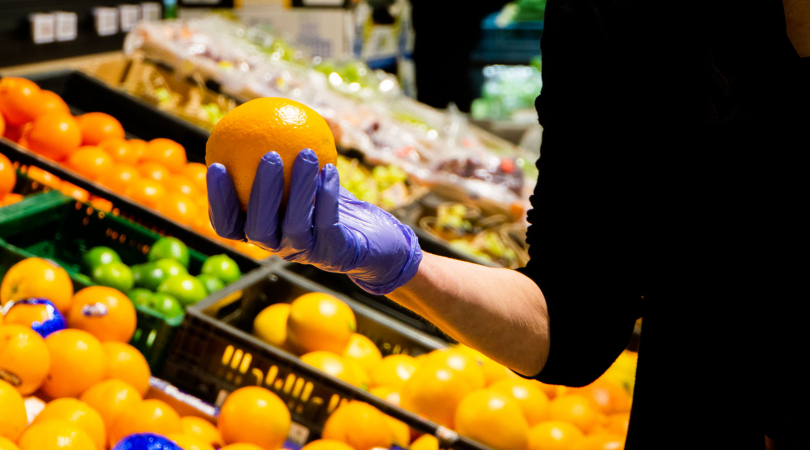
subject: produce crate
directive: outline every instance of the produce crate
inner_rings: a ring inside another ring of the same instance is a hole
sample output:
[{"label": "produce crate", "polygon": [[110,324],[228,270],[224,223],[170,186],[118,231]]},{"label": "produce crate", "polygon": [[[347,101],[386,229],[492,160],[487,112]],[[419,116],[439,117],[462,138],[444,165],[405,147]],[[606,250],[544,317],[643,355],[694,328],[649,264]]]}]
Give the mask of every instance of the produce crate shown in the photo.
[{"label": "produce crate", "polygon": [[[95,284],[89,277],[81,273],[82,255],[91,248],[97,246],[108,246],[117,252],[125,264],[132,265],[146,262],[149,247],[162,236],[153,231],[123,219],[95,209],[89,205],[75,200],[56,190],[34,196],[30,196],[15,204],[0,209],[0,242],[5,252],[15,254],[16,261],[24,258],[37,256],[55,261],[68,272],[74,284],[74,291]],[[136,304],[137,318],[137,328],[131,343],[144,354],[153,372],[158,372],[175,330],[183,317],[169,318]],[[199,273],[206,256],[219,253],[219,247],[190,247],[189,273]],[[260,266],[256,263],[247,262],[239,265],[244,274]],[[177,238],[185,242],[186,235],[178,234]]]},{"label": "produce crate", "polygon": [[327,418],[344,399],[367,402],[389,415],[404,422],[416,431],[440,436],[444,446],[460,449],[479,449],[483,447],[401,408],[396,407],[356,387],[328,375],[302,362],[294,355],[269,345],[251,334],[253,320],[262,309],[276,303],[289,302],[307,292],[326,292],[346,302],[356,312],[358,332],[372,339],[385,354],[403,353],[416,355],[444,347],[445,343],[402,324],[374,310],[280,267],[267,266],[249,274],[216,294],[189,308],[183,323],[177,332],[160,376],[184,391],[220,406],[229,393],[242,386],[255,385],[264,386],[280,396],[290,409],[293,420],[309,430],[302,440],[307,441],[318,437]]}]

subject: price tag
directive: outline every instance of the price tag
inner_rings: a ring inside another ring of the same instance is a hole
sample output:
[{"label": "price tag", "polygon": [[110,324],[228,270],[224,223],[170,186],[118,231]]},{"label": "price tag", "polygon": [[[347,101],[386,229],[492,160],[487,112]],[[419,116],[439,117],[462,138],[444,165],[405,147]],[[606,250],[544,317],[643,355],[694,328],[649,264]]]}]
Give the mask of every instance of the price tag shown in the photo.
[{"label": "price tag", "polygon": [[54,42],[55,38],[55,19],[54,14],[43,13],[30,14],[29,19],[31,26],[31,31],[32,39],[35,44],[40,44]]},{"label": "price tag", "polygon": [[55,14],[56,41],[71,41],[76,39],[77,35],[77,14],[72,12],[64,12],[58,11],[53,13]]},{"label": "price tag", "polygon": [[124,4],[126,5],[118,5],[118,13],[120,17],[120,28],[122,32],[127,32],[132,30],[136,26],[140,16],[140,7],[137,5]]},{"label": "price tag", "polygon": [[118,33],[118,9],[111,7],[97,7],[92,10],[95,18],[95,25],[96,31],[99,36],[108,36]]},{"label": "price tag", "polygon": [[141,14],[141,19],[146,22],[152,22],[159,21],[161,17],[161,7],[160,3],[152,2],[145,2],[140,4]]}]

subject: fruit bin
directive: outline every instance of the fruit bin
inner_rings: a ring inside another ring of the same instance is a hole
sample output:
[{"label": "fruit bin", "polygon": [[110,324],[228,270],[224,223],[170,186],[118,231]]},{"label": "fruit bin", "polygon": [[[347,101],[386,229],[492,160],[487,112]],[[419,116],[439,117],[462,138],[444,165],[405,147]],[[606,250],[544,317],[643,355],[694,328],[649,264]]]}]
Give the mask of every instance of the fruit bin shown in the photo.
[{"label": "fruit bin", "polygon": [[[119,217],[100,211],[85,203],[79,202],[57,191],[51,191],[26,198],[16,204],[0,209],[0,243],[4,248],[4,252],[15,254],[17,261],[27,257],[42,257],[55,261],[68,272],[74,284],[74,291],[95,284],[90,278],[80,272],[83,254],[94,246],[107,246],[115,250],[128,265],[146,262],[149,248],[161,236],[153,231]],[[153,372],[159,370],[175,330],[182,320],[182,316],[169,318],[136,304],[137,328],[131,344],[144,354]],[[189,273],[198,273],[207,255],[218,254],[221,250],[216,247],[190,247]],[[259,267],[258,263],[248,261],[239,264],[242,271],[246,273]],[[175,234],[182,241],[188,237],[183,234]]]},{"label": "fruit bin", "polygon": [[294,355],[270,345],[251,334],[253,320],[262,309],[272,304],[288,302],[308,292],[323,292],[335,296],[349,305],[356,315],[358,332],[375,342],[384,355],[398,353],[417,355],[445,347],[446,343],[398,322],[383,314],[278,266],[264,266],[188,309],[184,321],[178,329],[159,376],[186,392],[219,406],[229,393],[243,386],[257,385],[265,387],[277,394],[289,406],[293,421],[310,430],[307,441],[318,437],[326,420],[343,400],[359,400],[370,404],[387,414],[405,423],[417,432],[437,435],[445,447],[460,449],[480,449],[484,447],[375,396],[304,363]]}]

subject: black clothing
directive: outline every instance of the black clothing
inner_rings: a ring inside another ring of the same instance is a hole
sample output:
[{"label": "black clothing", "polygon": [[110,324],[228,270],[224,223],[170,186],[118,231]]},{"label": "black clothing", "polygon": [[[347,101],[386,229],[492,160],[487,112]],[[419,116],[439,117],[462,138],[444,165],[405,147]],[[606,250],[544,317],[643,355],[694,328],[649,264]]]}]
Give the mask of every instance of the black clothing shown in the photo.
[{"label": "black clothing", "polygon": [[810,401],[804,363],[810,341],[803,333],[807,296],[800,283],[807,277],[807,165],[802,155],[808,151],[810,62],[798,58],[787,37],[781,1],[704,1],[681,5],[665,2],[622,0],[548,0],[542,44],[544,88],[536,104],[544,131],[538,180],[529,214],[530,263],[521,271],[538,283],[549,305],[550,352],[547,364],[536,378],[546,383],[580,386],[597,379],[628,344],[636,318],[644,316],[636,384],[627,450],[674,448],[763,449],[765,434],[778,440],[779,449],[810,446]]}]

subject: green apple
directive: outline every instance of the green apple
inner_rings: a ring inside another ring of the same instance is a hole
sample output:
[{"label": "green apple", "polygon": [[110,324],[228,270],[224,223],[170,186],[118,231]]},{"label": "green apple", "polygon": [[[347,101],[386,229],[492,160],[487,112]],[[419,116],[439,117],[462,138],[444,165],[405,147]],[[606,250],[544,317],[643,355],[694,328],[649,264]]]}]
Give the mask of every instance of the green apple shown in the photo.
[{"label": "green apple", "polygon": [[215,276],[226,285],[227,285],[239,279],[242,274],[237,264],[229,256],[222,254],[224,255],[215,255],[207,258],[202,267],[202,274],[209,274]]},{"label": "green apple", "polygon": [[176,276],[170,277],[158,287],[157,292],[171,295],[177,299],[183,307],[187,307],[196,303],[206,297],[207,293],[206,289],[202,282],[196,278],[188,274],[181,274]]},{"label": "green apple", "polygon": [[183,242],[176,238],[168,237],[164,237],[155,242],[151,247],[148,254],[148,261],[153,262],[163,259],[171,259],[177,261],[182,264],[184,268],[187,268],[189,264],[189,252],[187,247]]},{"label": "green apple", "polygon": [[153,293],[148,304],[148,308],[162,315],[167,319],[182,315],[184,314],[184,309],[178,300],[171,295],[163,293]]},{"label": "green apple", "polygon": [[106,264],[100,265],[93,269],[92,274],[92,280],[97,284],[114,288],[122,292],[126,292],[132,289],[134,283],[133,274],[129,267],[121,262],[111,262]]},{"label": "green apple", "polygon": [[142,288],[135,288],[126,293],[127,295],[134,305],[148,306],[152,296],[155,295],[150,290]]},{"label": "green apple", "polygon": [[202,282],[205,287],[208,294],[219,290],[224,288],[223,282],[218,278],[213,275],[209,274],[199,274],[196,278]]},{"label": "green apple", "polygon": [[86,253],[83,256],[83,261],[88,272],[92,272],[97,266],[107,264],[113,262],[121,262],[120,256],[111,248],[104,246],[98,246],[92,248]]}]

